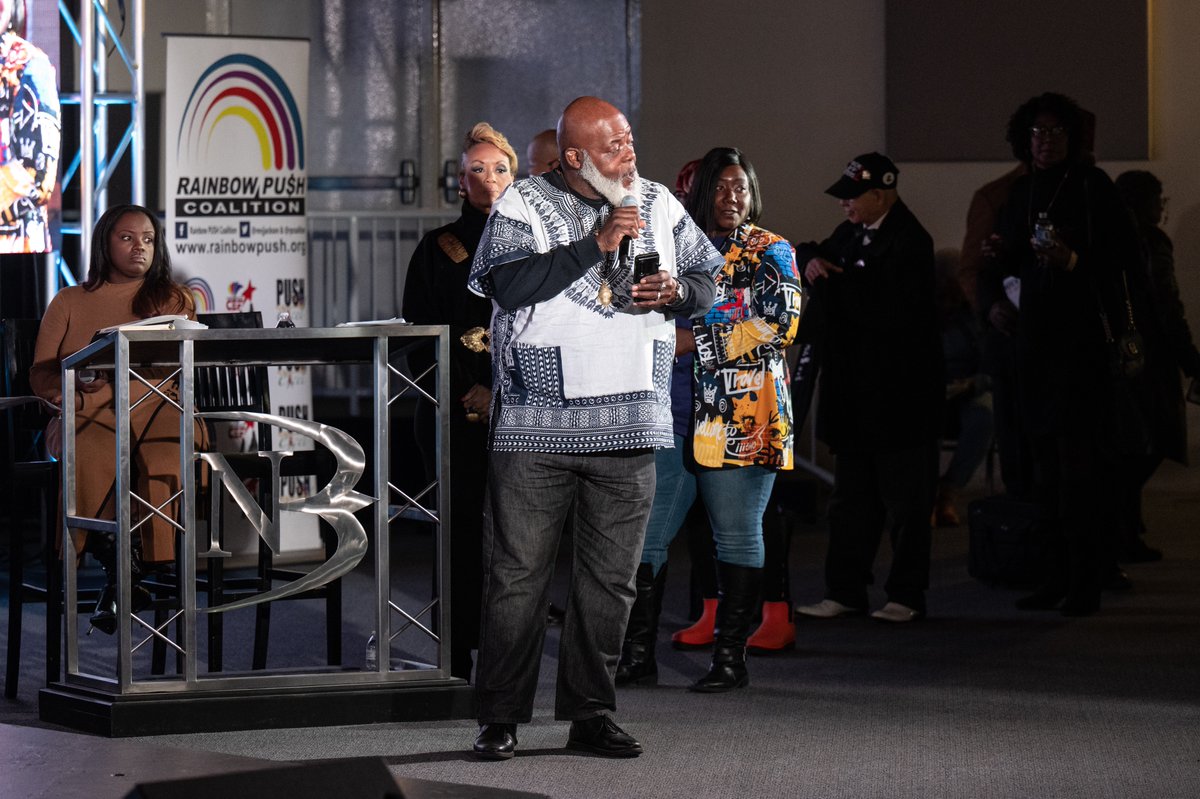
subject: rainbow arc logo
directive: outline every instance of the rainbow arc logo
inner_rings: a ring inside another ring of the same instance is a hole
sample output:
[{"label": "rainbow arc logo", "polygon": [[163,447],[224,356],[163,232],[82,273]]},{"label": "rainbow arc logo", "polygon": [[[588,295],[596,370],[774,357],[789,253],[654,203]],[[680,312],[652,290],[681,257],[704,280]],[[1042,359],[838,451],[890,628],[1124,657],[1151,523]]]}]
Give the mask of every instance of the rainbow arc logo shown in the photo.
[{"label": "rainbow arc logo", "polygon": [[206,159],[218,127],[228,121],[239,121],[249,127],[257,138],[263,170],[304,169],[303,127],[298,107],[288,85],[274,68],[260,58],[247,54],[232,54],[219,59],[207,68],[197,80],[184,107],[177,143],[177,157],[185,155],[191,160]]},{"label": "rainbow arc logo", "polygon": [[208,282],[201,278],[197,277],[193,277],[185,281],[185,284],[191,292],[193,297],[195,309],[197,313],[208,313],[216,310],[215,299],[211,288]]}]

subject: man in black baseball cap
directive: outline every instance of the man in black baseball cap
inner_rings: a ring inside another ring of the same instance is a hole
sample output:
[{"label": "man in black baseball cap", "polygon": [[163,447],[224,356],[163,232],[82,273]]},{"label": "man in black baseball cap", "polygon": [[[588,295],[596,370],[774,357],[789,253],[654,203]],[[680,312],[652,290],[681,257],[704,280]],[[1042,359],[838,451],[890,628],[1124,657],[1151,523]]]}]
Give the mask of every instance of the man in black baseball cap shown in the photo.
[{"label": "man in black baseball cap", "polygon": [[896,190],[898,170],[894,163],[886,156],[876,152],[871,152],[857,157],[850,161],[839,180],[827,189],[826,193],[838,198],[847,200],[856,198],[871,189]]},{"label": "man in black baseball cap", "polygon": [[931,540],[930,517],[934,499],[944,386],[942,349],[934,297],[933,240],[897,194],[897,166],[886,156],[873,152],[856,157],[827,192],[836,198],[847,217],[826,240],[796,246],[809,298],[796,342],[814,344],[821,382],[821,401],[817,410],[817,435],[836,454],[835,483],[828,510],[830,536],[825,569],[826,584],[824,600],[795,608],[799,614],[823,619],[867,612],[869,605],[868,584],[885,525],[892,545],[892,565],[884,586],[887,603],[871,615],[882,622],[906,623],[925,615]]},{"label": "man in black baseball cap", "polygon": [[[898,169],[888,157],[875,151],[857,157],[849,162],[840,178],[825,191],[838,199],[855,236],[854,243],[869,244],[893,207],[899,203],[904,209],[904,215],[912,216],[898,199],[897,184]],[[821,258],[814,258],[804,266],[804,276],[810,284],[827,277],[840,269],[834,262]],[[831,242],[838,236],[835,230]]]}]

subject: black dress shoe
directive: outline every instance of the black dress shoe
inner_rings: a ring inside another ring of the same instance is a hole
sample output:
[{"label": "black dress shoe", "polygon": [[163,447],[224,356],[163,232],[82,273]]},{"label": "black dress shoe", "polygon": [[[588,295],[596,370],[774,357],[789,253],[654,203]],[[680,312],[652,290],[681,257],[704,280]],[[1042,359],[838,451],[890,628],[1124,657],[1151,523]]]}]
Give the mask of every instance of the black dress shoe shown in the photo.
[{"label": "black dress shoe", "polygon": [[1029,595],[1016,600],[1015,607],[1020,610],[1048,611],[1056,609],[1065,597],[1066,592],[1058,589],[1048,589],[1042,588]]},{"label": "black dress shoe", "polygon": [[1063,602],[1060,611],[1061,615],[1068,617],[1085,617],[1096,613],[1100,607],[1100,599],[1098,593],[1081,593],[1069,595]]},{"label": "black dress shoe", "polygon": [[644,751],[639,742],[625,732],[607,714],[572,722],[566,747],[570,749],[589,752],[608,757],[637,757]]},{"label": "black dress shoe", "polygon": [[516,724],[502,723],[486,723],[481,725],[478,735],[473,746],[473,751],[478,758],[486,760],[502,760],[514,757],[517,742],[516,735]]}]

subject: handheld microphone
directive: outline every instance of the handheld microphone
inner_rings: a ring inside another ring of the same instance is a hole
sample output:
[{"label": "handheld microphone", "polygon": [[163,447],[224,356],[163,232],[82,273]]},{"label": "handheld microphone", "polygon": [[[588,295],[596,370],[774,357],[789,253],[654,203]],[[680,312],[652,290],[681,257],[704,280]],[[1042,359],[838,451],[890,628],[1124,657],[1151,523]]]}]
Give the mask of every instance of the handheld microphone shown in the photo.
[{"label": "handheld microphone", "polygon": [[[631,247],[631,238],[627,235],[622,238],[619,247],[619,263],[622,270],[626,270],[630,268],[629,256]],[[630,194],[623,197],[620,203],[620,207],[634,207],[638,206],[638,200],[635,196]]]}]

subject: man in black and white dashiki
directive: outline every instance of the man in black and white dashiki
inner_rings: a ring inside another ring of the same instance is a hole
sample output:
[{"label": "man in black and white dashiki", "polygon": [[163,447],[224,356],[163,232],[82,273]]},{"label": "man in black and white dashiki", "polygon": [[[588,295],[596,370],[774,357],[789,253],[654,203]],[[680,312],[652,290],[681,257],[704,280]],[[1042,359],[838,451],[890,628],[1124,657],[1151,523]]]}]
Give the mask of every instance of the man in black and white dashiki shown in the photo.
[{"label": "man in black and white dashiki", "polygon": [[[574,565],[560,648],[555,717],[572,722],[567,747],[615,757],[638,756],[642,747],[611,720],[615,705],[614,672],[634,595],[634,578],[654,489],[654,448],[673,446],[668,382],[674,355],[674,315],[700,316],[711,306],[715,290],[712,276],[723,261],[667,187],[639,178],[629,123],[615,107],[594,97],[573,100],[559,121],[560,168],[513,184],[495,205],[473,264],[470,289],[493,300],[492,341],[494,386],[488,504],[484,535],[483,613],[476,689],[481,729],[473,750],[483,759],[505,759],[515,753],[517,724],[531,721],[544,633],[549,582],[566,514],[574,505]],[[661,270],[635,284],[629,264],[638,253],[658,253]],[[628,259],[619,257],[623,237],[630,238]]]}]

